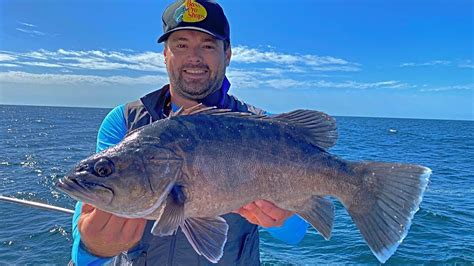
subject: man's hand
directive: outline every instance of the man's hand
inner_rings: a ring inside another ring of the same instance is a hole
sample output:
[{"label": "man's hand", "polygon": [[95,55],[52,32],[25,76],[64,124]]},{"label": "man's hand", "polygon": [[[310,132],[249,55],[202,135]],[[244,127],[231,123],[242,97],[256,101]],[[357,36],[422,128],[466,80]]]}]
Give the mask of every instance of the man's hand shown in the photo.
[{"label": "man's hand", "polygon": [[238,213],[245,218],[251,223],[259,225],[266,228],[271,227],[279,227],[284,223],[286,219],[294,214],[290,211],[282,209],[270,202],[265,200],[258,200],[242,207],[236,211]]},{"label": "man's hand", "polygon": [[78,228],[81,235],[81,241],[93,255],[101,257],[110,257],[115,256],[135,246],[140,240],[143,234],[146,223],[146,219],[132,219],[122,218],[100,210],[88,204],[83,204],[80,217],[78,221]]}]

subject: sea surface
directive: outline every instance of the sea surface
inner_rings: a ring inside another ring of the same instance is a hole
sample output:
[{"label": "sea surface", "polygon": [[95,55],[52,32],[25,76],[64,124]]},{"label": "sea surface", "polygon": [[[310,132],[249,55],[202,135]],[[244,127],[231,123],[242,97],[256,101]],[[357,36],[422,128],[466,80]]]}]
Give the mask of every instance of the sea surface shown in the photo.
[{"label": "sea surface", "polygon": [[[417,163],[430,167],[433,173],[428,189],[408,235],[387,264],[444,264],[473,265],[474,259],[474,122],[468,121],[337,117],[340,138],[331,152],[341,157],[352,160],[370,160]],[[0,105],[0,194],[13,197],[47,203],[72,209],[75,201],[53,189],[53,184],[60,178],[77,162],[94,152],[97,130],[108,109],[18,106]],[[0,264],[57,264],[64,265],[70,260],[71,234],[71,215],[32,208],[0,201]],[[345,210],[337,202],[334,228],[331,240],[326,241],[311,228],[299,246],[290,246],[271,238],[266,232],[261,232],[261,261],[267,265],[303,265],[326,264],[378,264]]]}]

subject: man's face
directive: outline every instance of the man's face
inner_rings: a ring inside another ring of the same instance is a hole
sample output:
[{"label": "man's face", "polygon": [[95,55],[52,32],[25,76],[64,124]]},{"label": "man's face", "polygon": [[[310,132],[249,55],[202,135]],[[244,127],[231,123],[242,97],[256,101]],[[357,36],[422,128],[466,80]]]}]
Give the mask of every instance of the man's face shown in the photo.
[{"label": "man's face", "polygon": [[170,86],[171,90],[188,99],[197,100],[202,99],[221,88],[225,73],[226,68],[230,61],[231,53],[231,49],[224,50],[224,42],[216,39],[210,35],[202,32],[191,30],[179,30],[170,35],[165,46],[164,53],[165,60],[170,81]]}]

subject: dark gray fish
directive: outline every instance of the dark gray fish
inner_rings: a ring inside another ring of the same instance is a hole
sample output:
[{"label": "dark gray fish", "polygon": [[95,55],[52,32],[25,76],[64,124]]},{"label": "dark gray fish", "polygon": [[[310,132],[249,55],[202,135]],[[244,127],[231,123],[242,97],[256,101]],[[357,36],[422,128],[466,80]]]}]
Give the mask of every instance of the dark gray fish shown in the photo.
[{"label": "dark gray fish", "polygon": [[326,239],[330,239],[334,216],[334,205],[326,196],[335,197],[344,205],[372,251],[381,262],[385,262],[395,251],[406,235],[421,201],[431,173],[430,169],[417,165],[376,162],[348,162],[325,151],[336,143],[337,136],[335,120],[324,113],[308,110],[298,110],[272,117],[260,116],[197,106],[185,114],[181,111],[176,115],[133,131],[119,144],[94,155],[82,161],[57,184],[57,188],[75,199],[94,205],[103,210],[123,217],[156,220],[152,233],[161,236],[172,235],[180,227],[196,251],[215,264],[222,256],[227,237],[228,225],[221,216],[257,199],[263,199],[273,202],[278,206],[295,212],[311,224]]}]

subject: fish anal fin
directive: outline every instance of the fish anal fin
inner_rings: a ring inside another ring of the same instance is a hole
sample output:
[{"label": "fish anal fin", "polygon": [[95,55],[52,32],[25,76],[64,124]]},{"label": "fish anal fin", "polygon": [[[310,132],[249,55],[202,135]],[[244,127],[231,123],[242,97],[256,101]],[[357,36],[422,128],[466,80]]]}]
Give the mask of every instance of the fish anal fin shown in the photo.
[{"label": "fish anal fin", "polygon": [[330,239],[333,226],[334,218],[334,207],[333,203],[329,200],[323,197],[317,196],[313,196],[307,200],[306,200],[302,206],[298,208],[297,214],[313,226],[326,240]]},{"label": "fish anal fin", "polygon": [[203,256],[211,262],[213,263],[217,263],[223,255],[224,246],[227,240],[228,224],[222,217],[206,217],[204,218],[187,218],[181,228],[183,232],[194,249],[198,254]]}]

